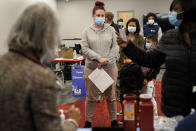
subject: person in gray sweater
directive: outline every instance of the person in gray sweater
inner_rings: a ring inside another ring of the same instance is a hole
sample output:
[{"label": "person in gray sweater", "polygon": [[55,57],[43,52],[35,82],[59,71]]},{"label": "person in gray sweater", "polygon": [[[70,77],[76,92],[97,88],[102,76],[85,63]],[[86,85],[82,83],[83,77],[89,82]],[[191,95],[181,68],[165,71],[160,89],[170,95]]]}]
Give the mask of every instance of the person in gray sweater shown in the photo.
[{"label": "person in gray sweater", "polygon": [[91,127],[91,124],[93,116],[94,109],[96,102],[96,101],[99,96],[100,92],[98,88],[89,80],[88,76],[97,68],[103,68],[110,76],[115,82],[104,92],[107,102],[110,118],[111,122],[111,126],[118,126],[117,121],[116,115],[117,109],[117,104],[115,96],[115,85],[117,78],[118,70],[116,65],[116,61],[119,54],[119,47],[116,41],[116,36],[114,28],[107,24],[104,24],[105,20],[105,14],[104,3],[99,1],[98,0],[95,4],[92,15],[93,15],[94,23],[88,27],[83,31],[82,38],[82,52],[85,58],[86,58],[84,72],[84,77],[86,89],[86,93],[85,114],[85,118],[86,122],[84,127]]}]

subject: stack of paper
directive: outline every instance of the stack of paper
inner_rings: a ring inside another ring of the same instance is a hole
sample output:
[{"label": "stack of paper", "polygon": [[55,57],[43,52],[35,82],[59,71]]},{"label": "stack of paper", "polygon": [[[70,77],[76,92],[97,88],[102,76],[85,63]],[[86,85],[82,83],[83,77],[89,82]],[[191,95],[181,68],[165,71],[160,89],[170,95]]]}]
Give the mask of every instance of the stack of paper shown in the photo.
[{"label": "stack of paper", "polygon": [[114,82],[114,80],[106,73],[104,69],[97,69],[99,68],[96,69],[88,76],[89,78],[96,86],[103,94],[105,90],[111,86]]}]

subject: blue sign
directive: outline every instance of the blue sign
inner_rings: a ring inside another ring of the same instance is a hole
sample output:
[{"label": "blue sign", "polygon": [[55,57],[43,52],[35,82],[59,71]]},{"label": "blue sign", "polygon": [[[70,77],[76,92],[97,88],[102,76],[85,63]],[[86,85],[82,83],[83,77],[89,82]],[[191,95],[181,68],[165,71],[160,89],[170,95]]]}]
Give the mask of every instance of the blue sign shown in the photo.
[{"label": "blue sign", "polygon": [[84,66],[72,66],[72,96],[75,97],[86,97],[86,93],[85,84],[83,77],[83,74]]}]

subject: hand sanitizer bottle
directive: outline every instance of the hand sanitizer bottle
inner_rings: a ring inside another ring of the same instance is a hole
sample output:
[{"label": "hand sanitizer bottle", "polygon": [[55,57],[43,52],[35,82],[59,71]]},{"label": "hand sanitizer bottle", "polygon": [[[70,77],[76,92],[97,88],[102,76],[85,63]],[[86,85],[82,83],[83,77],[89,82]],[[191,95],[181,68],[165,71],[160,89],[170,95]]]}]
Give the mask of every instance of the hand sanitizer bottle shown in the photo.
[{"label": "hand sanitizer bottle", "polygon": [[60,113],[60,117],[61,125],[64,125],[65,119],[64,110],[60,109],[62,110],[59,110],[61,114]]},{"label": "hand sanitizer bottle", "polygon": [[73,55],[73,59],[77,59],[77,55],[76,50],[74,50]]}]

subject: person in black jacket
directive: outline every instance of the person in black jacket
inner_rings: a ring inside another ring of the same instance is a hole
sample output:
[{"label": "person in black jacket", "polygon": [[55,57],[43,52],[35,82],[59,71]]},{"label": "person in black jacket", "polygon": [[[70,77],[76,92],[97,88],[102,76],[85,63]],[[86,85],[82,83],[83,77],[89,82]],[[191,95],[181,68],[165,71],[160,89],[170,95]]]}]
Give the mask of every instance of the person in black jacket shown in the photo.
[{"label": "person in black jacket", "polygon": [[[146,51],[148,52],[154,49],[155,48],[156,48],[158,41],[157,37],[154,35],[148,35],[145,40],[146,44],[145,45],[147,50]],[[146,80],[146,81],[150,81],[154,79],[155,81],[156,79],[157,74],[160,72],[160,67],[157,68],[154,68],[148,69],[148,71],[145,76]]]},{"label": "person in black jacket", "polygon": [[111,12],[106,12],[105,17],[105,23],[110,24],[110,26],[114,27],[115,31],[119,33],[119,26],[118,25],[114,23],[113,18],[114,20],[114,14]]},{"label": "person in black jacket", "polygon": [[170,30],[163,35],[157,46],[154,50],[147,52],[144,51],[135,46],[131,41],[127,42],[123,41],[119,34],[118,35],[117,40],[118,44],[122,47],[125,54],[135,62],[141,65],[146,67],[155,68],[160,67],[165,61],[166,70],[163,76],[162,81],[162,98],[161,107],[162,111],[166,116],[170,117],[178,115],[182,115],[185,116],[189,114],[192,108],[196,108],[196,103],[194,99],[196,95],[193,90],[193,88],[196,84],[196,24],[196,14],[191,12],[191,9],[196,9],[195,0],[176,0],[173,9],[174,14],[173,17],[177,21],[181,21],[180,27],[176,29]]}]

